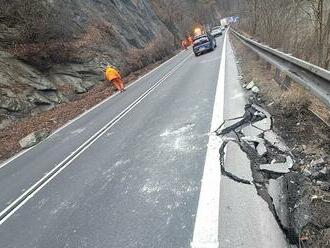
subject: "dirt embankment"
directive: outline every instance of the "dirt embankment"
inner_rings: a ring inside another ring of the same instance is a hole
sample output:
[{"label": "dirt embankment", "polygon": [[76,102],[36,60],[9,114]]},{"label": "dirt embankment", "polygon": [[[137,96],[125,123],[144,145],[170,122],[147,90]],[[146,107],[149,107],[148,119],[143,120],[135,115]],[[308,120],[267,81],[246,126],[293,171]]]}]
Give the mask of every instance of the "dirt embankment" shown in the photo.
[{"label": "dirt embankment", "polygon": [[[319,248],[330,247],[330,126],[330,111],[319,101],[298,85],[292,82],[288,89],[278,84],[274,79],[274,70],[269,68],[266,63],[253,52],[247,48],[232,35],[230,40],[234,46],[237,59],[241,72],[242,87],[248,85],[252,80],[257,89],[255,93],[250,93],[249,101],[265,108],[272,115],[273,123],[273,130],[282,137],[290,150],[295,163],[288,173],[273,174],[275,173],[262,174],[265,181],[265,190],[267,190],[268,202],[278,221],[290,241],[301,247]],[[263,193],[259,192],[263,198]]]}]

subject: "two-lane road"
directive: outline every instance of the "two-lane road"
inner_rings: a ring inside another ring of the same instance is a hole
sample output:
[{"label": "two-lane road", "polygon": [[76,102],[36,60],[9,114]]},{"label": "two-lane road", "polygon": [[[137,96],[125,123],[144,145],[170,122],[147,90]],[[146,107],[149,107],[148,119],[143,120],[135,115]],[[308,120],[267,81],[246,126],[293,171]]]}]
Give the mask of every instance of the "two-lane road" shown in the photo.
[{"label": "two-lane road", "polygon": [[[208,211],[200,202],[206,155],[208,146],[211,123],[217,109],[215,97],[219,89],[219,70],[230,48],[223,51],[224,37],[218,38],[218,47],[214,52],[198,57],[193,56],[191,51],[184,51],[149,74],[130,87],[125,93],[116,95],[64,128],[42,143],[0,168],[0,210],[3,214],[0,218],[0,247],[6,248],[59,247],[109,247],[113,248],[130,247],[190,247],[196,227],[196,216]],[[223,79],[227,89],[223,94],[224,113],[232,111],[240,113],[244,104],[244,96],[237,90],[240,85],[228,86],[232,81]],[[215,230],[221,233],[218,226],[226,228],[226,224],[221,224],[221,204],[215,204],[216,210],[210,217],[214,216],[214,226],[197,227],[207,235]],[[227,238],[216,234],[216,240],[207,241],[203,244],[196,244],[196,247],[251,247],[242,245],[225,245]],[[56,173],[36,187],[19,205],[14,203],[49,171],[64,163]],[[271,243],[257,244],[253,247],[285,247],[281,233],[270,223],[268,230],[276,229],[277,233],[272,240],[276,246],[267,246]],[[220,192],[220,176],[218,182],[205,190],[212,192]],[[232,201],[229,199],[223,200],[219,194],[217,201]],[[226,64],[235,65],[232,57]],[[226,104],[229,100],[230,109],[226,109]],[[237,104],[230,99],[236,97]],[[223,67],[223,73],[229,68]]]}]

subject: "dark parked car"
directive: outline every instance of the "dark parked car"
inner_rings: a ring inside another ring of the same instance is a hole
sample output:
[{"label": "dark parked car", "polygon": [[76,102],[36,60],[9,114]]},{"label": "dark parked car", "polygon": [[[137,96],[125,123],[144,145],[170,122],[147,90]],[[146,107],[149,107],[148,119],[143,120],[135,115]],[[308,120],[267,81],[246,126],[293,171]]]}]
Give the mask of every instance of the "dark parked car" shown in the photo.
[{"label": "dark parked car", "polygon": [[193,41],[193,49],[195,56],[198,56],[206,52],[213,51],[216,47],[217,46],[215,38],[212,35],[208,34],[203,34],[205,35],[200,35],[195,37]]}]

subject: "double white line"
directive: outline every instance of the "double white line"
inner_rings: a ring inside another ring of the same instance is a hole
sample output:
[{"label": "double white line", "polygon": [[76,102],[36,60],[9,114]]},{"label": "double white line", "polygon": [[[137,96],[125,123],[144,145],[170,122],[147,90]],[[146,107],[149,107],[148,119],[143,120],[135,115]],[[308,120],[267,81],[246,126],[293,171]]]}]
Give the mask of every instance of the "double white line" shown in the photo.
[{"label": "double white line", "polygon": [[87,149],[126,115],[137,105],[153,91],[158,87],[169,77],[182,66],[183,63],[190,58],[192,54],[190,54],[177,65],[169,72],[150,88],[142,94],[132,103],[114,118],[105,125],[96,133],[80,146],[60,163],[50,171],[48,173],[32,186],[13,202],[0,212],[0,225],[1,225],[30,199],[37,193],[54,178],[63,170],[67,167],[82,153]]}]

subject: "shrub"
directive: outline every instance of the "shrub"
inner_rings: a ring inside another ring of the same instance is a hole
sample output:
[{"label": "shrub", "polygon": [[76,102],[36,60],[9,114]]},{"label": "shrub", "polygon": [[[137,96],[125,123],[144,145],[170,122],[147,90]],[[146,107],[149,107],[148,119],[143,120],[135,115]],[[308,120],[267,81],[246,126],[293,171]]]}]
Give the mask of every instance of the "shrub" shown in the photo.
[{"label": "shrub", "polygon": [[135,48],[129,50],[127,56],[127,62],[129,70],[130,71],[135,71],[140,69],[144,67],[149,64],[154,63],[163,59],[167,56],[171,54],[171,53],[174,49],[172,42],[165,38],[159,35],[152,41],[143,49],[139,49]]}]

